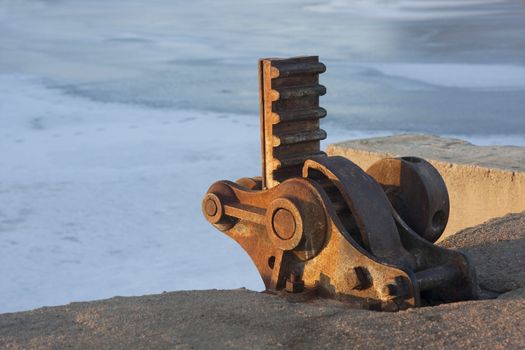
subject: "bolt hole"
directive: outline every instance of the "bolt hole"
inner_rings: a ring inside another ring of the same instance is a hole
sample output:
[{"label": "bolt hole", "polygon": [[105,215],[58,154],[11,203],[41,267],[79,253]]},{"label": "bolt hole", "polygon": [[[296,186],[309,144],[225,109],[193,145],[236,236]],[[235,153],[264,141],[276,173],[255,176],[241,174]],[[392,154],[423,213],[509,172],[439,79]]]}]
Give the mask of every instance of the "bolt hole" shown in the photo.
[{"label": "bolt hole", "polygon": [[275,264],[275,256],[271,256],[268,260],[268,266],[272,269],[274,268]]},{"label": "bolt hole", "polygon": [[400,158],[408,162],[413,163],[420,163],[421,161],[421,159],[417,157],[406,156],[408,157],[404,157]]},{"label": "bolt hole", "polygon": [[433,215],[432,220],[432,226],[435,231],[439,231],[443,229],[445,222],[445,213],[441,210],[439,210]]}]

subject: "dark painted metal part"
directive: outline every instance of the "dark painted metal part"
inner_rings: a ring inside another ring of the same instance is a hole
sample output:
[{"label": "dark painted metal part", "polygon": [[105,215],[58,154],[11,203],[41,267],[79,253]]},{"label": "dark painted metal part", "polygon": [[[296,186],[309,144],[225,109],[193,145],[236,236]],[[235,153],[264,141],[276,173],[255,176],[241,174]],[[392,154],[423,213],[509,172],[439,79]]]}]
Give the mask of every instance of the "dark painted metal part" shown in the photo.
[{"label": "dark painted metal part", "polygon": [[[318,83],[318,75],[326,69],[316,56],[288,59],[262,59],[259,64],[261,107],[261,133],[263,168],[263,177],[241,178],[236,182],[218,181],[209,188],[202,205],[203,214],[209,222],[238,242],[249,255],[259,271],[267,290],[295,301],[304,301],[316,296],[340,299],[354,306],[377,310],[393,311],[428,304],[477,298],[478,292],[475,271],[464,255],[435,246],[423,237],[433,241],[441,234],[448,218],[448,195],[442,179],[429,163],[415,158],[387,159],[374,164],[367,173],[349,160],[341,157],[329,157],[321,151],[319,141],[327,135],[319,126],[319,118],[326,116],[326,111],[319,107],[319,97],[327,90]],[[437,220],[436,212],[444,213]]]},{"label": "dark painted metal part", "polygon": [[303,177],[308,177],[311,171],[313,176],[320,174],[334,184],[344,199],[344,205],[348,207],[350,213],[355,219],[355,223],[359,232],[363,247],[373,255],[388,261],[396,262],[409,268],[414,265],[408,252],[403,248],[391,213],[391,209],[385,194],[377,182],[356,165],[344,157],[334,156],[316,160],[306,160],[303,172]]},{"label": "dark painted metal part", "polygon": [[417,261],[416,278],[420,287],[424,301],[430,303],[450,302],[463,300],[478,299],[480,291],[478,286],[476,273],[474,267],[467,257],[462,253],[437,246],[426,240],[416,233],[408,226],[397,212],[393,208],[393,215],[397,225],[403,245],[409,250]]},{"label": "dark painted metal part", "polygon": [[421,236],[431,242],[437,241],[445,229],[449,215],[449,200],[447,188],[442,178],[436,169],[429,163],[423,159],[415,157],[402,157],[400,158],[385,158],[373,164],[367,171],[383,188],[394,208],[410,227]]}]

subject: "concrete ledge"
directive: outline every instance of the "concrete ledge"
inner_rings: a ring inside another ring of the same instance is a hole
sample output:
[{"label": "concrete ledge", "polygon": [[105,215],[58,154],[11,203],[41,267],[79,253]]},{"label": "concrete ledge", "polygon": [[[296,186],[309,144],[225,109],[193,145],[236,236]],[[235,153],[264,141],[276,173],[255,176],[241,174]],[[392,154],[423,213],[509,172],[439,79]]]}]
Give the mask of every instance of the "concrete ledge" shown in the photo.
[{"label": "concrete ledge", "polygon": [[120,297],[94,302],[74,303],[64,306],[37,309],[33,311],[0,315],[0,349],[56,349],[69,348],[92,349],[269,349],[277,348],[326,349],[370,348],[379,349],[459,349],[525,348],[525,273],[522,268],[525,263],[525,213],[507,216],[459,233],[441,243],[446,247],[462,250],[476,262],[481,284],[506,293],[493,300],[473,301],[407,310],[396,313],[384,313],[351,309],[338,302],[327,300],[319,300],[309,303],[290,303],[278,297],[246,290],[178,292],[139,297]]},{"label": "concrete ledge", "polygon": [[327,146],[327,154],[344,156],[366,170],[371,164],[385,157],[410,156],[417,156],[425,159],[434,165],[443,177],[448,187],[451,205],[449,222],[443,238],[453,234],[462,229],[482,223],[490,219],[503,216],[509,213],[517,213],[525,210],[525,148],[517,147],[485,146],[487,147],[475,146],[462,140],[445,138],[428,135],[401,135],[396,136],[350,141]]}]

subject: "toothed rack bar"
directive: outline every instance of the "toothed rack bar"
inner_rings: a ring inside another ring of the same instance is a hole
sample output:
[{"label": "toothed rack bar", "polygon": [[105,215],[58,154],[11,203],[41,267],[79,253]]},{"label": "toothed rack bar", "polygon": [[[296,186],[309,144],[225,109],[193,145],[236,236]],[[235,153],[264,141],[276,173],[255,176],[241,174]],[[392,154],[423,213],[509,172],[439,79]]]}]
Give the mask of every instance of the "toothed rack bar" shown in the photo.
[{"label": "toothed rack bar", "polygon": [[319,84],[319,74],[325,72],[326,68],[324,64],[320,63],[317,56],[286,59],[263,59],[259,61],[259,72],[261,111],[262,166],[263,170],[262,178],[263,188],[272,188],[288,177],[301,176],[302,166],[307,159],[323,157],[327,156],[320,149],[320,141],[326,138],[326,132],[319,128],[319,119],[326,116],[326,110],[319,106],[319,96],[326,94],[326,88]]}]

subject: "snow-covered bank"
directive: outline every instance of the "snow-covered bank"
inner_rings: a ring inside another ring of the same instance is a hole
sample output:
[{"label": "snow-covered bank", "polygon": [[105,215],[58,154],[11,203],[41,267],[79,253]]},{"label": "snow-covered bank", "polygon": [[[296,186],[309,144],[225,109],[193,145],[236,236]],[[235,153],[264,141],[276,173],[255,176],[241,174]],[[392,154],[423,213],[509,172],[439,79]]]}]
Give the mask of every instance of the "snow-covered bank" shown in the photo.
[{"label": "snow-covered bank", "polygon": [[4,312],[119,295],[134,295],[182,289],[207,288],[235,288],[243,286],[259,290],[262,285],[248,257],[228,239],[212,229],[200,215],[200,200],[212,181],[224,178],[233,179],[247,175],[257,175],[259,171],[258,119],[238,116],[187,111],[169,111],[127,105],[95,102],[62,94],[27,78],[0,76],[0,83],[0,270],[0,312]]}]

